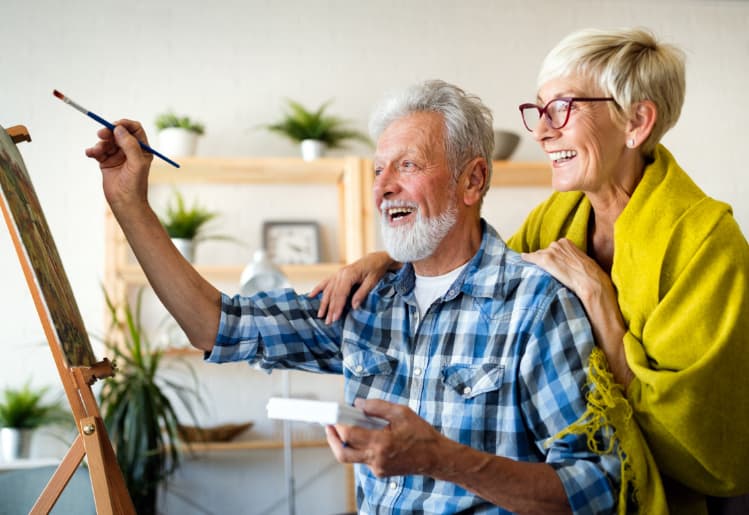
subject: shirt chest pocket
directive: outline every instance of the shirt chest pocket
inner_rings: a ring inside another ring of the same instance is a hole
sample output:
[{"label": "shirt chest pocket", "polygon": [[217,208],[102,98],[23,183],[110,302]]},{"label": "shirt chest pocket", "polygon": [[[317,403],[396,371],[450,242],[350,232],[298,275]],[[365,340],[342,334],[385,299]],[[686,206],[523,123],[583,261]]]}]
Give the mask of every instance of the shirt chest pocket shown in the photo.
[{"label": "shirt chest pocket", "polygon": [[494,362],[475,364],[453,364],[445,366],[441,372],[442,380],[445,388],[452,391],[465,399],[470,399],[499,389],[503,383],[504,369],[504,365]]},{"label": "shirt chest pocket", "polygon": [[398,399],[392,396],[392,392],[396,389],[394,384],[398,379],[397,369],[398,365],[397,359],[376,349],[364,349],[355,345],[344,346],[343,362],[345,381],[345,398],[348,403],[353,403],[355,398],[375,398],[397,402]]},{"label": "shirt chest pocket", "polygon": [[396,367],[397,360],[386,354],[369,350],[359,350],[345,354],[343,362],[344,366],[352,376],[360,378],[375,375],[391,375]]}]

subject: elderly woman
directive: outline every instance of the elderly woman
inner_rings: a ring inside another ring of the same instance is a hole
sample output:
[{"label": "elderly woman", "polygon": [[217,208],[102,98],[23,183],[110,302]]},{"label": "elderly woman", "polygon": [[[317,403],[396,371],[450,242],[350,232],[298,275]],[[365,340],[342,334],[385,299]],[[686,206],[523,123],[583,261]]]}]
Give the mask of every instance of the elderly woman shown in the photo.
[{"label": "elderly woman", "polygon": [[[625,474],[641,512],[707,513],[706,495],[727,496],[749,492],[749,380],[749,247],[728,205],[710,198],[697,187],[659,140],[679,117],[685,94],[684,59],[679,49],[660,43],[644,29],[609,32],[586,30],[569,35],[550,52],[542,65],[536,102],[520,105],[523,123],[551,159],[553,194],[534,210],[507,244],[569,287],[582,299],[604,358],[591,361],[591,378],[595,385],[587,414],[572,431],[585,431],[605,424],[615,431],[624,460]],[[392,262],[386,256],[374,253],[319,284],[312,293],[324,292],[320,316],[338,318],[353,284],[361,284],[351,300],[355,308]]]}]

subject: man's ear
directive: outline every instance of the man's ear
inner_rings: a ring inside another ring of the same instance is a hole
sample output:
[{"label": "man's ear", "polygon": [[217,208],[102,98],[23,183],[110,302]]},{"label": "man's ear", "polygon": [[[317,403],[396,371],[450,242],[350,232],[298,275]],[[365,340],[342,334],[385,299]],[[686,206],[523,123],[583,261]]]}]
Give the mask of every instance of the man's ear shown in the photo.
[{"label": "man's ear", "polygon": [[488,167],[485,159],[481,157],[477,157],[468,163],[463,173],[462,179],[464,187],[463,192],[463,201],[467,206],[471,206],[480,203],[488,179]]},{"label": "man's ear", "polygon": [[634,141],[634,146],[638,146],[644,142],[650,135],[657,119],[657,107],[654,102],[648,100],[644,100],[636,103],[631,117],[627,124],[627,141]]}]

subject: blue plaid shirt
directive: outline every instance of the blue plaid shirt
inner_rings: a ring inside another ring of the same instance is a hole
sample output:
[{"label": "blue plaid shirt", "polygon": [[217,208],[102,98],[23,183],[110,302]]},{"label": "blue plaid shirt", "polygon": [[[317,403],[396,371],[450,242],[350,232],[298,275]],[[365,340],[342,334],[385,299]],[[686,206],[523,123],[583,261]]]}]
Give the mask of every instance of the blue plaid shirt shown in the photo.
[{"label": "blue plaid shirt", "polygon": [[[554,441],[550,438],[580,417],[585,408],[587,360],[593,346],[593,336],[581,304],[573,294],[540,269],[525,262],[504,243],[492,227],[484,222],[481,248],[446,293],[429,308],[421,320],[413,292],[415,277],[410,264],[382,279],[359,309],[348,311],[339,322],[328,327],[316,315],[320,300],[285,290],[245,297],[222,295],[222,315],[214,349],[207,359],[214,362],[246,360],[265,369],[284,368],[345,375],[345,400],[351,404],[356,397],[381,399],[406,405],[448,438],[481,451],[523,461],[549,463],[560,477],[574,513],[598,514],[614,511],[620,480],[620,463],[615,453],[602,456],[588,450],[585,436],[568,436]],[[356,465],[357,493],[360,512],[390,514],[509,513],[459,486],[420,475],[376,478],[365,465]]]}]

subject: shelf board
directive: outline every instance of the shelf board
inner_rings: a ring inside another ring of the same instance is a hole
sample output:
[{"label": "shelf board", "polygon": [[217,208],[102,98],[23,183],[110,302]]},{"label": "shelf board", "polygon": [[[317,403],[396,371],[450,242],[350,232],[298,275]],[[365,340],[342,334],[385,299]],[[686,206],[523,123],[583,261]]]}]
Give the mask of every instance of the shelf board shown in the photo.
[{"label": "shelf board", "polygon": [[[300,158],[253,158],[185,157],[178,160],[182,168],[177,169],[159,161],[154,161],[150,180],[151,184],[193,183],[310,184],[334,184],[340,181],[346,166],[347,158],[324,158],[313,161],[305,161]],[[493,186],[551,186],[550,164],[545,161],[537,162],[504,160],[493,162],[494,171],[492,181]]]},{"label": "shelf board", "polygon": [[194,347],[187,345],[185,346],[178,346],[180,347],[172,346],[164,347],[160,349],[163,353],[164,356],[174,357],[193,356],[203,355],[204,351]]},{"label": "shelf board", "polygon": [[254,158],[184,157],[177,160],[182,167],[178,169],[154,160],[150,180],[151,184],[186,183],[210,183],[299,184],[318,183],[327,184],[337,184],[342,177],[346,164],[346,158],[324,158],[312,161],[305,161],[300,158]]},{"label": "shelf board", "polygon": [[491,184],[495,187],[551,187],[551,165],[547,162],[493,161],[493,171]]},{"label": "shelf board", "polygon": [[[243,441],[215,442],[196,442],[182,445],[181,450],[188,452],[210,452],[214,451],[218,452],[246,450],[275,450],[283,448],[283,441],[279,440],[247,440]],[[320,440],[299,440],[292,443],[292,448],[323,448],[328,446],[327,440],[322,439]]]},{"label": "shelf board", "polygon": [[[344,263],[321,263],[306,265],[280,265],[279,267],[292,283],[297,282],[317,281],[336,272]],[[195,265],[195,269],[204,277],[212,281],[238,282],[244,267],[239,266]],[[118,276],[127,283],[138,286],[148,284],[145,275],[138,264],[125,264],[118,269]]]}]

